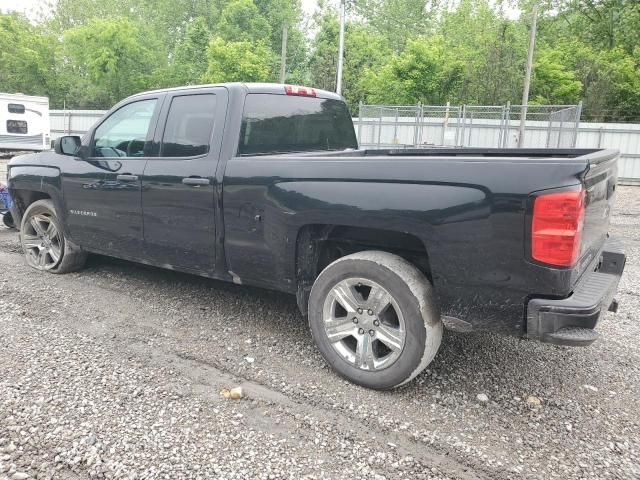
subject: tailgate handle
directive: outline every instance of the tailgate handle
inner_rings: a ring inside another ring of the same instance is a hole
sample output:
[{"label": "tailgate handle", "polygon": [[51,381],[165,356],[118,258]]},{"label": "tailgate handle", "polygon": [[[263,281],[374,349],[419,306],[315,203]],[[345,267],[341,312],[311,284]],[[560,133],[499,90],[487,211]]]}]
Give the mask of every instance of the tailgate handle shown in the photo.
[{"label": "tailgate handle", "polygon": [[210,180],[206,178],[196,177],[189,177],[187,178],[183,178],[182,183],[186,185],[197,186],[203,186],[208,185],[210,184]]},{"label": "tailgate handle", "polygon": [[125,174],[121,174],[116,177],[118,181],[129,182],[133,182],[138,180],[138,176],[137,175]]}]

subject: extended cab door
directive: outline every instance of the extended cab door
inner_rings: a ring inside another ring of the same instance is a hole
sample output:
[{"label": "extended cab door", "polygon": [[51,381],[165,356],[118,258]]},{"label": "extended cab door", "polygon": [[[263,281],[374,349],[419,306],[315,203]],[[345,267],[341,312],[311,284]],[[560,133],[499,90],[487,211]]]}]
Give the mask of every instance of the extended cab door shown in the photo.
[{"label": "extended cab door", "polygon": [[154,263],[211,274],[215,266],[216,204],[214,199],[216,183],[215,174],[219,159],[227,106],[227,89],[220,87],[178,91],[167,95],[163,109],[156,139],[160,144],[159,156],[148,161],[142,183],[142,204],[144,223],[145,257]]},{"label": "extended cab door", "polygon": [[71,168],[63,173],[63,187],[66,206],[67,224],[74,240],[87,249],[117,256],[138,258],[143,244],[141,196],[141,181],[145,165],[153,149],[153,138],[163,95],[145,95],[131,100],[110,113],[89,133],[86,155],[78,159]]}]

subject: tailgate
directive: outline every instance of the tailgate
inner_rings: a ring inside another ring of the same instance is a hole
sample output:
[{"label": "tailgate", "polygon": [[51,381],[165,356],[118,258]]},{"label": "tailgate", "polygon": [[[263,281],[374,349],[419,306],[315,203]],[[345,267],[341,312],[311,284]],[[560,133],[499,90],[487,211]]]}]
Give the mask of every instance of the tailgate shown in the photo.
[{"label": "tailgate", "polygon": [[590,166],[583,180],[586,191],[585,200],[586,204],[580,260],[578,266],[580,271],[592,262],[599,253],[606,240],[609,228],[611,212],[613,205],[617,179],[617,162],[619,155],[617,151],[605,150],[590,158]]}]

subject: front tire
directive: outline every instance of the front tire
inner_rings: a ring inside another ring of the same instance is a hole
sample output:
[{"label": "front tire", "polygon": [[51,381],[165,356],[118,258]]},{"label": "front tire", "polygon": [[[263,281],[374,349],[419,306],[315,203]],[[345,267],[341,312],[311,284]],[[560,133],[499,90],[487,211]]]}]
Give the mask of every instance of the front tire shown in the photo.
[{"label": "front tire", "polygon": [[369,388],[383,390],[395,388],[412,380],[433,360],[440,346],[443,328],[432,287],[428,279],[413,265],[399,256],[380,251],[365,251],[342,257],[325,268],[314,282],[309,301],[309,321],[312,335],[323,357],[337,373],[354,383]]},{"label": "front tire", "polygon": [[60,274],[71,272],[83,268],[86,261],[87,255],[82,249],[74,244],[65,236],[53,204],[50,199],[34,201],[27,209],[22,219],[20,237],[23,250],[27,264],[37,270]]}]

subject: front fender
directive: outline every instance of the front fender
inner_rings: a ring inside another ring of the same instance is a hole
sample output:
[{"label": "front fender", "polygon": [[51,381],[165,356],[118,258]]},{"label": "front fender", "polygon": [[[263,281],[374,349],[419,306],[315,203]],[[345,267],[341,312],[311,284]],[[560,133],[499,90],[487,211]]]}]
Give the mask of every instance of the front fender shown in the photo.
[{"label": "front fender", "polygon": [[[30,204],[39,199],[48,198],[52,201],[61,220],[64,218],[64,205],[63,200],[60,170],[54,167],[35,165],[27,165],[15,164],[11,162],[8,173],[8,187],[13,200],[12,213],[17,226],[19,226],[22,220],[22,216]],[[66,222],[61,221],[65,235],[69,234],[68,233],[64,224]]]}]

